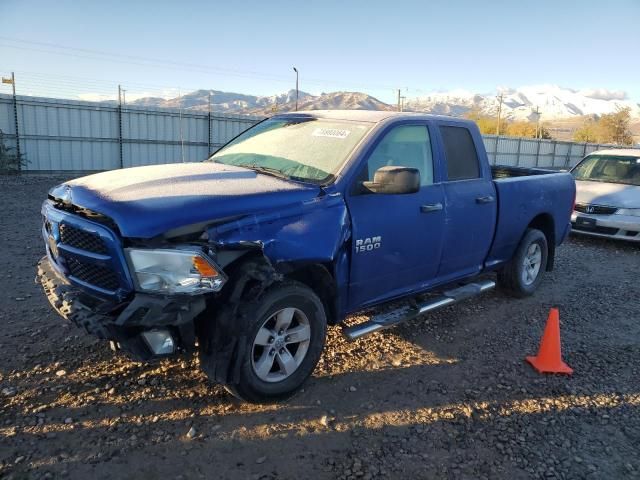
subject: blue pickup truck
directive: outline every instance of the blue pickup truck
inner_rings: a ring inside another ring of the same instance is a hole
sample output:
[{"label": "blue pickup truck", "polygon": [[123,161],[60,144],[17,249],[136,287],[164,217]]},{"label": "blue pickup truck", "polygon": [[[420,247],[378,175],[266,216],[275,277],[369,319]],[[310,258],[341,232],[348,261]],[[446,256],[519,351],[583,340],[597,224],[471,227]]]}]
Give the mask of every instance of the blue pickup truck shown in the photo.
[{"label": "blue pickup truck", "polygon": [[149,166],[105,172],[70,181],[51,189],[42,209],[46,256],[39,262],[37,278],[53,307],[64,317],[138,359],[145,360],[198,351],[204,372],[243,400],[259,402],[280,400],[294,393],[311,374],[323,350],[327,326],[340,324],[347,315],[385,305],[363,323],[342,328],[352,340],[487,291],[497,284],[519,298],[533,293],[545,273],[553,268],[555,249],[568,235],[576,188],[570,173],[490,166],[479,130],[471,121],[437,116],[369,111],[315,111],[275,115],[244,132],[203,162]]}]

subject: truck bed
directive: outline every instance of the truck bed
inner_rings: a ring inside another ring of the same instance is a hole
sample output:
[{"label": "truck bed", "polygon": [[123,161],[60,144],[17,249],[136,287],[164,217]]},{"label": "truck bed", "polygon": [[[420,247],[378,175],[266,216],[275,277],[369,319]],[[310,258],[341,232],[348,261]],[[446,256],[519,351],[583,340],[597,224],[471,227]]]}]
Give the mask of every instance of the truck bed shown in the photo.
[{"label": "truck bed", "polygon": [[559,245],[567,234],[575,191],[575,183],[571,174],[567,172],[530,168],[522,168],[497,166],[492,169],[498,204],[498,214],[493,245],[487,260],[487,266],[506,261],[511,258],[528,224],[541,215],[541,221],[548,223],[553,235],[551,244]]},{"label": "truck bed", "polygon": [[552,174],[560,172],[557,170],[551,170],[539,168],[515,167],[511,166],[497,165],[491,167],[492,176],[494,180],[505,178],[528,176]]}]

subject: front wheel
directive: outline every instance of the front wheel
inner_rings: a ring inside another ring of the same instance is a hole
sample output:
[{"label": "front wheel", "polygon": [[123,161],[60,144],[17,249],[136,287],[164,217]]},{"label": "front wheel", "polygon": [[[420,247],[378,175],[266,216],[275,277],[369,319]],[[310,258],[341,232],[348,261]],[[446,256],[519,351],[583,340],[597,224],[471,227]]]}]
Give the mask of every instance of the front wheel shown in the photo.
[{"label": "front wheel", "polygon": [[548,257],[548,245],[546,237],[540,230],[534,229],[528,229],[521,241],[513,257],[498,275],[498,284],[510,294],[520,298],[532,295],[538,286],[546,269]]},{"label": "front wheel", "polygon": [[258,301],[247,304],[243,310],[243,315],[249,322],[241,353],[239,374],[236,381],[224,385],[233,395],[243,400],[256,403],[270,402],[288,398],[298,390],[313,371],[321,355],[325,343],[326,331],[326,318],[322,302],[313,291],[304,285],[297,282],[283,282],[270,287]]}]

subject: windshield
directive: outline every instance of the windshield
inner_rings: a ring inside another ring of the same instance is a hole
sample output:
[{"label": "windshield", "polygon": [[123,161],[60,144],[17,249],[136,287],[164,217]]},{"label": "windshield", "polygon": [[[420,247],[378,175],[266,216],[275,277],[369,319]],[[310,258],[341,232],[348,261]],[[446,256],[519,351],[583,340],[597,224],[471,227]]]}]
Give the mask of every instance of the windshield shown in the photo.
[{"label": "windshield", "polygon": [[326,120],[307,117],[270,119],[260,123],[242,134],[208,159],[213,162],[250,168],[267,173],[277,174],[296,180],[308,181],[316,183],[325,183],[338,171],[358,143],[370,129],[371,125],[344,121]]},{"label": "windshield", "polygon": [[572,174],[576,180],[596,181],[601,182],[625,184],[640,186],[640,158],[620,156],[604,155],[590,155],[573,169]]}]

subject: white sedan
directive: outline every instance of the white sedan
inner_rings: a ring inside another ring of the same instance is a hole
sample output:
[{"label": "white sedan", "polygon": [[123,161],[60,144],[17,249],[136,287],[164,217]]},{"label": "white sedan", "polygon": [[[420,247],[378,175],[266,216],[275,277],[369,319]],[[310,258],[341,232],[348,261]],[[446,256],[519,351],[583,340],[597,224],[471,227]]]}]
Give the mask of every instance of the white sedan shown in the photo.
[{"label": "white sedan", "polygon": [[640,242],[640,149],[617,149],[596,151],[588,155],[570,171],[576,180],[576,201],[571,220],[573,233]]}]

